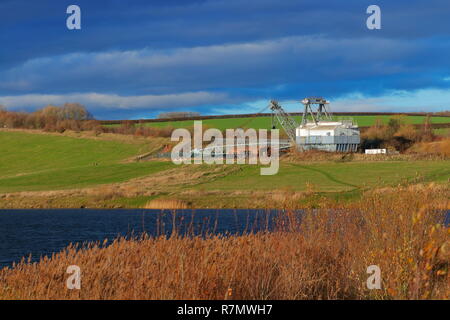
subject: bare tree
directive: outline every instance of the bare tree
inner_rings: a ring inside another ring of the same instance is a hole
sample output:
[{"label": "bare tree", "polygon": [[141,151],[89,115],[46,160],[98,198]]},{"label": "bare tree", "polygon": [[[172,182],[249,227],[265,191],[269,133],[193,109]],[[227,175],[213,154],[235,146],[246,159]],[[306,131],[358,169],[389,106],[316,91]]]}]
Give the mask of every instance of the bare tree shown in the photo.
[{"label": "bare tree", "polygon": [[63,119],[70,120],[88,120],[93,119],[93,117],[86,108],[82,105],[78,103],[65,103],[62,108],[62,111]]}]

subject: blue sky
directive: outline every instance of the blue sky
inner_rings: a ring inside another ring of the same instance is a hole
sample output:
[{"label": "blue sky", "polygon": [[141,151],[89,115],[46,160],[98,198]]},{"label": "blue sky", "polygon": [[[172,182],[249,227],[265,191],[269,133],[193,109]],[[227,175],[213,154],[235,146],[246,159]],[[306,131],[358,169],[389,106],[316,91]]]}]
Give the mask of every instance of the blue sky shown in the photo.
[{"label": "blue sky", "polygon": [[[98,119],[128,119],[153,117],[163,111],[197,111],[203,114],[247,113],[261,111],[270,99],[278,99],[291,111],[300,111],[299,100],[307,96],[321,95],[332,101],[332,111],[431,111],[450,110],[450,2],[446,0],[375,1],[357,0],[334,1],[298,0],[145,1],[141,0],[120,1],[50,0],[29,1],[21,0],[0,0],[0,104],[12,110],[33,110],[47,105],[68,102],[82,102]],[[66,28],[66,8],[72,4],[80,5],[82,13],[82,30],[70,31]],[[382,30],[369,30],[366,26],[366,8],[373,3],[379,5],[382,12]]]}]

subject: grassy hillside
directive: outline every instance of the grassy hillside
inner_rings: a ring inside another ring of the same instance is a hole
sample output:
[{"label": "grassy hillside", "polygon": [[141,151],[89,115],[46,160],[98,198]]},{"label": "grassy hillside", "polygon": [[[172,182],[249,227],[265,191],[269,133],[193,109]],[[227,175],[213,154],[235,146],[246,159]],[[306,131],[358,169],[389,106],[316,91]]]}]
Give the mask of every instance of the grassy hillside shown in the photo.
[{"label": "grassy hillside", "polygon": [[88,139],[83,139],[52,135],[36,134],[17,132],[0,132],[1,155],[0,160],[0,192],[5,192],[75,188],[98,184],[117,182],[163,170],[171,167],[172,163],[162,162],[130,163],[123,163],[124,160],[145,151],[145,144]]},{"label": "grassy hillside", "polygon": [[[81,205],[91,207],[108,207],[113,206],[140,207],[152,199],[178,199],[189,202],[195,207],[259,207],[271,194],[287,191],[320,193],[334,198],[353,199],[363,191],[373,188],[420,182],[446,183],[450,178],[450,160],[419,160],[406,156],[401,156],[374,161],[356,156],[354,160],[343,162],[337,156],[315,161],[308,158],[304,161],[281,160],[279,172],[273,176],[260,176],[260,166],[238,165],[188,165],[176,166],[169,161],[146,161],[140,162],[128,161],[135,156],[149,151],[153,139],[112,140],[70,137],[63,135],[0,131],[0,143],[2,150],[0,161],[0,193],[77,189],[102,185],[106,186],[92,188],[96,192],[64,192],[50,196],[45,192],[31,195],[0,198],[0,207],[31,207],[35,206],[76,207]],[[126,137],[121,134],[114,137]]]},{"label": "grassy hillside", "polygon": [[[219,119],[211,119],[203,120],[203,125],[208,127],[215,128],[222,130],[229,128],[235,128],[239,127],[248,128],[253,128],[257,129],[264,128],[269,129],[271,126],[271,117],[253,117],[251,118],[241,118]],[[346,119],[350,118],[357,122],[359,126],[372,126],[378,118],[384,123],[387,123],[391,117],[390,115],[376,116],[365,116],[335,116],[334,119]],[[145,126],[158,127],[171,126],[175,128],[181,128],[193,126],[193,120],[187,120],[185,121],[171,121],[163,122],[145,123]],[[406,123],[415,124],[423,124],[425,117],[423,116],[406,116],[404,119]],[[450,123],[450,117],[431,117],[431,123]],[[299,122],[301,117],[296,115],[294,118]]]}]

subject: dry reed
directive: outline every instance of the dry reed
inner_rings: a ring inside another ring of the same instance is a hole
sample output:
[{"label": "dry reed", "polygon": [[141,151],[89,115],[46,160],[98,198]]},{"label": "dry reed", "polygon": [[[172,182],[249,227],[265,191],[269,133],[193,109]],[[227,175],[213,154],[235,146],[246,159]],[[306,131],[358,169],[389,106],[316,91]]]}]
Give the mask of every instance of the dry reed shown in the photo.
[{"label": "dry reed", "polygon": [[[0,299],[222,299],[226,298],[239,299],[449,299],[449,228],[442,224],[442,211],[449,208],[449,186],[425,186],[403,187],[367,193],[360,202],[337,208],[311,210],[300,216],[288,207],[277,221],[276,231],[237,236],[181,237],[175,234],[168,238],[144,236],[133,240],[117,239],[107,247],[98,243],[82,248],[71,246],[50,258],[44,258],[38,263],[23,262],[10,269],[0,270]],[[82,271],[81,290],[67,290],[66,285],[66,268],[70,265],[79,265]],[[381,268],[382,290],[367,290],[367,267],[371,265],[377,265]]]},{"label": "dry reed", "polygon": [[171,199],[153,199],[155,200],[151,200],[145,204],[144,208],[147,209],[188,209],[190,205],[186,202],[181,200]]}]

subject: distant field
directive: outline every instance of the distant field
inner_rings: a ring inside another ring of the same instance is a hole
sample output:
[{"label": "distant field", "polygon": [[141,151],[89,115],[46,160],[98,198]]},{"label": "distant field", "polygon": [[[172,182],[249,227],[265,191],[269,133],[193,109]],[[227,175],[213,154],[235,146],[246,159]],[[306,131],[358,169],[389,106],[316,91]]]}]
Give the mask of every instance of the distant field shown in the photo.
[{"label": "distant field", "polygon": [[121,163],[126,159],[142,152],[143,145],[131,144],[114,141],[107,141],[88,139],[71,138],[69,137],[18,132],[0,132],[0,145],[2,150],[0,160],[0,192],[64,189],[84,187],[92,185],[124,181],[136,177],[146,175],[169,168],[173,164],[166,162]]},{"label": "distant field", "polygon": [[[249,117],[245,118],[215,119],[203,120],[203,125],[206,126],[222,130],[230,128],[235,128],[239,127],[246,128],[252,128],[259,129],[264,128],[269,129],[271,125],[271,117]],[[388,115],[373,116],[371,115],[356,115],[354,116],[335,116],[334,119],[352,119],[357,122],[358,125],[362,127],[373,125],[379,118],[383,123],[387,123],[392,116]],[[145,123],[144,126],[157,127],[171,126],[175,128],[184,128],[193,126],[193,120],[187,120],[185,121],[177,121],[157,122]],[[425,117],[423,116],[405,116],[404,119],[406,123],[413,124],[423,124]],[[431,123],[450,123],[450,117],[431,117]],[[300,116],[293,117],[299,122],[301,118]]]},{"label": "distant field", "polygon": [[450,136],[450,128],[441,128],[439,129],[434,129],[433,132],[435,135],[442,136]]}]

